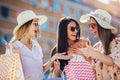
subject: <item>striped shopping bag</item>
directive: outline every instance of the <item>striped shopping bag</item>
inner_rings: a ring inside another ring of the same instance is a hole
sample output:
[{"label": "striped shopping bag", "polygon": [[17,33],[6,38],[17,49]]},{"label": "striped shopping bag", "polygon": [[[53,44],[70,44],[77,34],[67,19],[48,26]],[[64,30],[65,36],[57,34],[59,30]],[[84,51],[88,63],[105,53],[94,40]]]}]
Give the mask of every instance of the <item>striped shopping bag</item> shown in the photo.
[{"label": "striped shopping bag", "polygon": [[95,80],[95,75],[93,70],[89,62],[87,61],[69,61],[68,65],[66,65],[64,69],[67,79],[68,80]]}]

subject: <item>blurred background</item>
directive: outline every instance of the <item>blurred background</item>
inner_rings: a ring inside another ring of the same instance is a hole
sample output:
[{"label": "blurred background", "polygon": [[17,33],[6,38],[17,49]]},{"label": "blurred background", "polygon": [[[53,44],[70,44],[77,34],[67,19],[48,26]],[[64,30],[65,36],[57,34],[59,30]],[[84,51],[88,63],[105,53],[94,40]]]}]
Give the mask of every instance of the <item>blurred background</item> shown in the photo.
[{"label": "blurred background", "polygon": [[90,39],[92,43],[93,44],[99,40],[94,39],[91,32],[88,29],[88,28],[87,24],[81,24],[79,21],[80,16],[96,9],[99,8],[106,10],[111,14],[113,18],[112,19],[112,25],[116,27],[119,31],[120,33],[120,25],[119,27],[120,21],[120,0],[0,0],[0,54],[3,54],[5,51],[5,45],[3,41],[3,40],[7,40],[5,41],[9,42],[12,36],[12,32],[15,27],[17,24],[16,18],[19,13],[24,10],[33,10],[36,14],[41,15],[45,15],[48,17],[48,21],[43,25],[41,27],[41,38],[38,39],[39,42],[42,48],[44,56],[44,62],[45,62],[49,59],[50,55],[50,52],[52,48],[56,43],[56,39],[57,25],[59,21],[60,18],[64,16],[71,16],[75,18],[80,24],[81,28],[81,36],[83,36]]}]

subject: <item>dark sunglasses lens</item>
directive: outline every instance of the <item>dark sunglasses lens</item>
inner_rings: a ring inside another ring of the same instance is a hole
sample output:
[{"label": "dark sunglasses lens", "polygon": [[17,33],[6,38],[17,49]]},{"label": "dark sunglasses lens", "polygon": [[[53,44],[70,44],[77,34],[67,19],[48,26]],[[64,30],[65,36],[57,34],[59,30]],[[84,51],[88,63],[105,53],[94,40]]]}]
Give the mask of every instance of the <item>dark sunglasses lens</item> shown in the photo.
[{"label": "dark sunglasses lens", "polygon": [[78,27],[77,25],[76,30],[79,31],[80,29],[79,25]]},{"label": "dark sunglasses lens", "polygon": [[76,28],[77,31],[81,30],[80,29],[80,27],[78,26],[76,27],[71,27],[71,31],[74,32]]},{"label": "dark sunglasses lens", "polygon": [[34,23],[35,24],[35,26],[39,26],[38,22]]},{"label": "dark sunglasses lens", "polygon": [[92,24],[89,24],[89,27],[93,29],[94,29],[96,25],[94,23],[90,23]]},{"label": "dark sunglasses lens", "polygon": [[71,27],[71,31],[74,32],[75,30],[75,28],[73,27]]}]

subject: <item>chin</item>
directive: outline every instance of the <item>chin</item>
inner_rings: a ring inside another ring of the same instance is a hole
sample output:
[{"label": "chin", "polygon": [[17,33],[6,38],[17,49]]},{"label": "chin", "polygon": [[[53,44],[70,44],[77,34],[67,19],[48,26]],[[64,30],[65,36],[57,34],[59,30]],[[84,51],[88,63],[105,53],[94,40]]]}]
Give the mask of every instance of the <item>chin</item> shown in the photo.
[{"label": "chin", "polygon": [[75,41],[77,39],[75,38],[71,39],[71,40]]},{"label": "chin", "polygon": [[32,36],[32,38],[37,38],[37,36]]}]

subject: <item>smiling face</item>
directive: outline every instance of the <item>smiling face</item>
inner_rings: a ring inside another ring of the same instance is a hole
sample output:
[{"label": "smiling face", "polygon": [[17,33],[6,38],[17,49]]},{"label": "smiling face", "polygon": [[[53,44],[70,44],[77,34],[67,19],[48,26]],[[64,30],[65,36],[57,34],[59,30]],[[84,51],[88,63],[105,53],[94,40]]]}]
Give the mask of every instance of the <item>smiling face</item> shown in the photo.
[{"label": "smiling face", "polygon": [[28,34],[30,38],[32,37],[33,38],[37,38],[37,35],[39,31],[39,28],[38,19],[33,19],[33,20],[30,26],[29,30],[27,34]]},{"label": "smiling face", "polygon": [[90,20],[90,22],[89,26],[90,30],[94,33],[94,37],[99,38],[98,30],[98,26],[96,20],[95,19],[91,17]]},{"label": "smiling face", "polygon": [[76,36],[78,31],[77,29],[79,29],[77,27],[79,26],[76,26],[76,23],[72,21],[67,25],[67,35],[69,40],[75,41],[76,40]]}]

